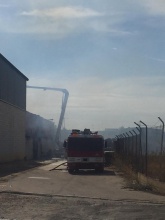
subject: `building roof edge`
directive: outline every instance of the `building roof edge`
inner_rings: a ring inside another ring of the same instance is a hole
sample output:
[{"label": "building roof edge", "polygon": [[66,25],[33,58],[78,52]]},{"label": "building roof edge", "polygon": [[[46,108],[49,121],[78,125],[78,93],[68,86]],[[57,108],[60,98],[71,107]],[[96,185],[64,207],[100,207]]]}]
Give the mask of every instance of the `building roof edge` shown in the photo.
[{"label": "building roof edge", "polygon": [[0,58],[1,58],[11,67],[15,70],[16,70],[16,72],[22,76],[22,77],[26,79],[26,81],[30,80],[20,71],[8,60],[0,53]]}]

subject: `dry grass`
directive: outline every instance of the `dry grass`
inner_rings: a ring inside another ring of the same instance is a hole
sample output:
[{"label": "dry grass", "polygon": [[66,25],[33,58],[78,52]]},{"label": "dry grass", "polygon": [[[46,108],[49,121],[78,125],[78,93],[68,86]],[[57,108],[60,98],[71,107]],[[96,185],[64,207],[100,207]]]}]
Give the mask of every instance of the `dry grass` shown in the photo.
[{"label": "dry grass", "polygon": [[155,179],[159,179],[160,181],[165,182],[165,155],[161,156],[159,155],[153,154],[148,156],[148,176]]},{"label": "dry grass", "polygon": [[[146,176],[140,173],[135,173],[133,170],[131,165],[127,165],[123,163],[124,162],[119,159],[121,158],[116,157],[115,160],[115,164],[117,168],[121,171],[122,171],[124,177],[126,181],[126,188],[130,188],[136,190],[142,191],[146,191],[163,195],[165,195],[165,184],[160,182],[159,179],[155,180],[155,178],[146,177]],[[151,157],[150,164],[150,169],[154,168],[153,169],[153,171],[151,174],[155,177],[158,171],[159,172],[160,170],[160,166],[156,165],[159,163],[153,163],[157,161],[158,160],[154,157]]]}]

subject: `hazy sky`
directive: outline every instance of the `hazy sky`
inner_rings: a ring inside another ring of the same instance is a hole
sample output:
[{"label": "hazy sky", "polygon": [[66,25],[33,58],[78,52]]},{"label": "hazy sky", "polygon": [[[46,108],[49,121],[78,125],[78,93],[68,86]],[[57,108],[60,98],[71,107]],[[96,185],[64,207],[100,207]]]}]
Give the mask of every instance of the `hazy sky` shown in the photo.
[{"label": "hazy sky", "polygon": [[[165,4],[165,0],[0,0],[0,43],[1,53],[11,62],[24,74],[30,79],[27,85],[51,87],[58,87],[67,89],[70,94],[65,116],[65,127],[69,129],[74,128],[82,129],[85,127],[95,130],[107,128],[112,128],[134,126],[134,121],[142,120],[150,126],[154,125],[158,120],[158,116],[165,120]],[[53,118],[57,124],[61,109],[62,93],[58,92],[44,91],[39,91],[31,89],[27,89],[27,110],[33,113],[38,114],[48,119]]]}]

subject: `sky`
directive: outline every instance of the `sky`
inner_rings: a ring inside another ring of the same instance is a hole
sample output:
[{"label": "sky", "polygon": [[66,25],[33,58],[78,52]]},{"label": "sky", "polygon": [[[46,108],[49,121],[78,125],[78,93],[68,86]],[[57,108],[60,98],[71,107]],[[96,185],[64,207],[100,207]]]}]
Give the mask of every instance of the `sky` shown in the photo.
[{"label": "sky", "polygon": [[[165,76],[164,72],[165,68],[165,0],[69,0],[0,0],[0,43],[1,53],[30,80],[26,83],[31,86],[36,86],[68,89],[69,95],[63,126],[67,129],[77,128],[78,129],[90,128],[93,130],[103,130],[106,128],[133,127],[135,122],[144,121],[149,127],[159,123],[158,116],[165,120]],[[63,97],[63,93],[56,91],[46,91],[27,88],[27,110],[48,119],[53,119],[57,126],[61,110],[61,105]]]}]

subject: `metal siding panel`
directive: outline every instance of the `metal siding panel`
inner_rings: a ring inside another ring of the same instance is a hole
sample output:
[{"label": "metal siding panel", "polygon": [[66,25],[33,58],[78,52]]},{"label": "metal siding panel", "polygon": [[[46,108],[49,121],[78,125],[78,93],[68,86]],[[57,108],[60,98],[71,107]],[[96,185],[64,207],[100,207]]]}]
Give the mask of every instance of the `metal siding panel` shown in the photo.
[{"label": "metal siding panel", "polygon": [[0,152],[0,162],[6,162],[21,159],[21,160],[24,158],[25,154],[25,120],[26,112],[14,107],[9,104],[0,101]]},{"label": "metal siding panel", "polygon": [[22,109],[26,110],[26,79],[24,78],[8,65],[2,60],[0,58],[0,99],[16,106]]}]

